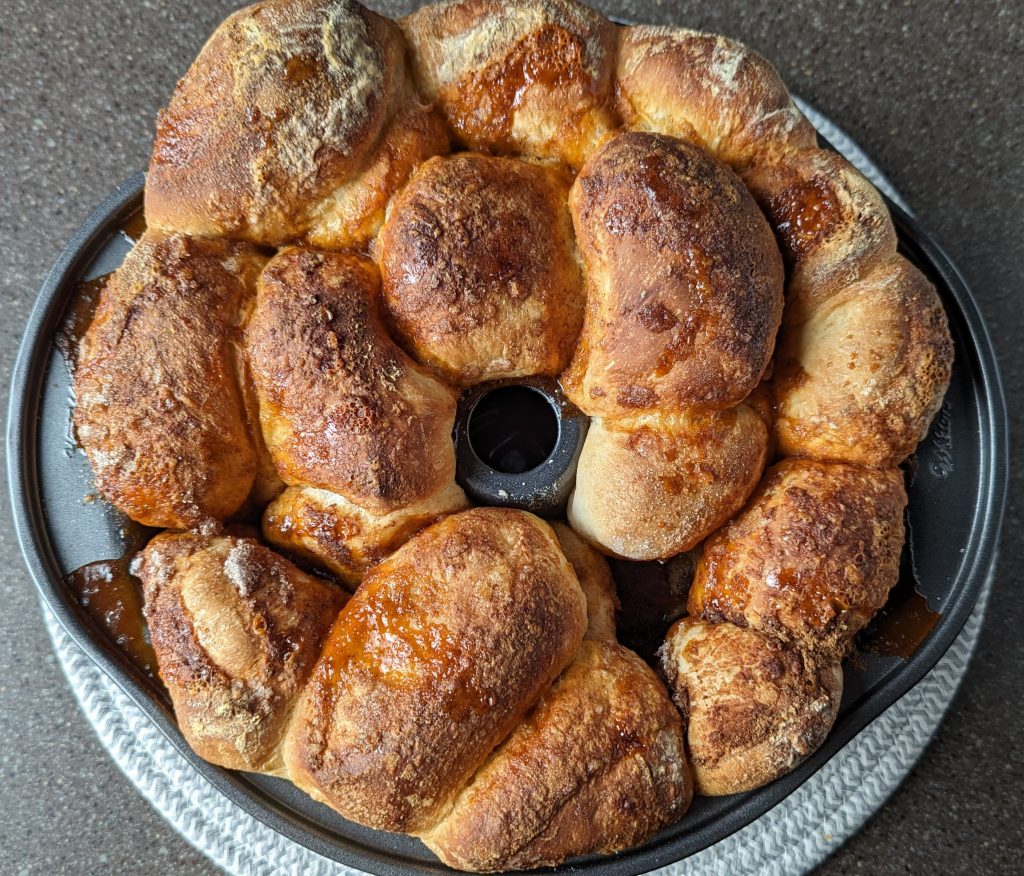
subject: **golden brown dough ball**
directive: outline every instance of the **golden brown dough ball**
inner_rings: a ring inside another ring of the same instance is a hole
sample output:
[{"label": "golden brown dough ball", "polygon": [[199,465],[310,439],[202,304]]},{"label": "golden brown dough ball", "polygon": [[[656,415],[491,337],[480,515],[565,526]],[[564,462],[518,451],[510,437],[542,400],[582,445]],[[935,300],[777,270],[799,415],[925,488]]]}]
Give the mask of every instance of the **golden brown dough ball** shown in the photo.
[{"label": "golden brown dough ball", "polygon": [[795,153],[777,163],[755,165],[743,174],[744,181],[766,214],[778,237],[789,271],[785,320],[789,322],[805,317],[809,309],[821,303],[840,289],[865,277],[896,253],[896,234],[881,193],[842,156],[830,150],[812,149]]},{"label": "golden brown dough ball", "polygon": [[368,569],[391,553],[419,530],[446,514],[466,508],[469,503],[461,488],[452,482],[425,500],[407,505],[387,514],[373,514],[330,491],[307,487],[289,487],[265,508],[262,521],[263,535],[272,546],[330,572],[351,589],[355,589]]},{"label": "golden brown dough ball", "polygon": [[587,162],[572,187],[571,207],[587,282],[586,316],[580,342],[563,382],[570,399],[589,415],[605,415],[651,410],[667,411],[693,405],[729,407],[743,400],[759,382],[770,359],[782,312],[783,265],[771,228],[737,175],[701,150],[665,135],[626,132],[612,139]]},{"label": "golden brown dough ball", "polygon": [[608,563],[603,556],[588,545],[565,523],[552,521],[551,525],[559,542],[560,549],[570,563],[576,575],[587,602],[588,623],[585,639],[616,641],[616,614],[619,604],[616,588]]},{"label": "golden brown dough ball", "polygon": [[449,147],[441,121],[416,97],[404,60],[405,44],[397,25],[350,0],[266,0],[236,12],[220,25],[175,90],[168,107],[160,113],[146,187],[145,212],[150,226],[213,236],[227,236],[275,246],[304,239],[328,248],[362,245],[378,228],[389,196],[401,185],[418,162]]},{"label": "golden brown dough ball", "polygon": [[903,513],[907,499],[900,470],[875,471],[855,466],[790,459],[771,468],[746,509],[705,543],[690,593],[689,612],[711,621],[726,620],[786,639],[807,652],[822,652],[837,660],[845,656],[854,636],[884,604],[899,575],[899,557],[904,538]]},{"label": "golden brown dough ball", "polygon": [[577,167],[615,125],[612,82],[615,46],[615,27],[595,11],[572,0],[525,0],[513,4],[491,0],[455,0],[427,5],[400,22],[411,47],[411,60],[419,89],[435,103],[461,143],[471,149],[523,154],[543,158],[557,158]]},{"label": "golden brown dough ball", "polygon": [[398,112],[383,133],[357,174],[333,190],[330,195],[311,208],[308,227],[298,237],[309,245],[324,249],[363,249],[371,244],[382,227],[388,206],[393,196],[402,189],[419,164],[433,156],[448,153],[449,144],[443,123],[433,110],[414,103]]},{"label": "golden brown dough ball", "polygon": [[383,830],[416,832],[432,826],[494,748],[503,741],[579,649],[586,627],[586,601],[550,527],[538,518],[518,510],[486,508],[454,514],[425,529],[371,570],[337,621],[299,705],[285,743],[285,760],[291,781],[351,820]]},{"label": "golden brown dough ball", "polygon": [[556,376],[569,361],[582,322],[583,306],[582,278],[576,258],[572,225],[566,203],[571,177],[560,168],[464,152],[448,158],[435,158],[423,165],[406,188],[395,198],[378,244],[385,310],[400,342],[416,360],[435,369],[446,381],[465,386],[481,381],[535,375]]},{"label": "golden brown dough ball", "polygon": [[775,433],[780,454],[854,463],[885,469],[895,466],[913,452],[940,407],[952,373],[953,347],[945,312],[933,285],[906,260],[898,256],[882,264],[862,281],[850,285],[810,311],[804,321],[786,325],[780,335],[773,382],[776,401]]},{"label": "golden brown dough ball", "polygon": [[623,419],[599,418],[592,420],[578,464],[575,489],[569,500],[568,520],[578,534],[606,553],[632,560],[665,559],[690,549],[742,507],[759,480],[766,461],[767,428],[763,420],[746,405],[722,411],[685,410],[672,414],[652,413]]},{"label": "golden brown dough ball", "polygon": [[795,106],[775,69],[755,51],[726,37],[679,28],[647,26],[621,28],[617,61],[617,79],[621,113],[628,127],[671,135],[696,145],[739,170],[755,162],[769,163],[797,150],[815,147],[815,131]]},{"label": "golden brown dough ball", "polygon": [[340,589],[304,573],[251,538],[199,531],[156,536],[138,557],[132,570],[143,580],[146,618],[157,657],[160,677],[170,693],[179,727],[194,751],[208,761],[229,768],[281,774],[283,769],[279,747],[296,699],[308,679],[327,633],[347,597]]},{"label": "golden brown dough ball", "polygon": [[484,764],[455,801],[452,811],[421,838],[449,866],[472,871],[508,870],[555,865],[575,855],[616,852],[639,843],[682,816],[691,802],[692,790],[680,718],[655,674],[638,656],[613,642],[585,641],[573,663],[547,691],[529,717],[518,725],[506,743]]},{"label": "golden brown dough ball", "polygon": [[836,719],[842,695],[843,677],[839,663],[814,664],[806,655],[756,631],[725,623],[712,624],[686,617],[673,625],[660,652],[663,670],[687,726],[686,735],[696,794],[716,796],[738,793],[760,787],[791,771],[822,744]]},{"label": "golden brown dough ball", "polygon": [[282,251],[269,262],[260,279],[256,305],[246,331],[248,361],[259,397],[264,438],[281,476],[288,485],[310,486],[334,492],[373,514],[386,514],[429,497],[453,481],[455,462],[451,433],[455,412],[454,392],[424,372],[387,336],[379,311],[379,277],[373,263],[359,256],[293,248]]},{"label": "golden brown dough ball", "polygon": [[77,401],[73,416],[77,437],[91,463],[98,490],[128,516],[148,526],[185,528],[209,519],[225,519],[241,509],[254,486],[263,450],[253,412],[239,383],[238,329],[251,302],[264,257],[247,244],[187,237],[148,230],[103,288],[94,317],[82,341],[73,382]]}]

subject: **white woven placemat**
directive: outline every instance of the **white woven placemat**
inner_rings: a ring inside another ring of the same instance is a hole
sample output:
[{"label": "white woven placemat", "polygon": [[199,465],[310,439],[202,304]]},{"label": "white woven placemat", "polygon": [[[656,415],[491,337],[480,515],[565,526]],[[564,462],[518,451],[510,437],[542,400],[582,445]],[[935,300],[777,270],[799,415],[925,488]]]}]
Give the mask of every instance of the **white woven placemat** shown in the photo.
[{"label": "white woven placemat", "polygon": [[[868,726],[801,787],[764,816],[724,840],[694,856],[657,872],[666,876],[707,876],[718,874],[792,874],[810,871],[857,831],[896,789],[925,749],[956,692],[975,647],[991,585],[989,580],[968,622],[946,655],[919,684]],[[49,612],[43,609],[54,648],[77,699],[104,747],[136,788],[182,836],[224,870],[237,876],[357,876],[359,871],[328,860],[275,833],[228,800],[197,774],[148,718],[70,639]],[[852,140],[823,116],[801,103],[801,108],[823,135],[886,194],[904,207],[897,192]]]}]

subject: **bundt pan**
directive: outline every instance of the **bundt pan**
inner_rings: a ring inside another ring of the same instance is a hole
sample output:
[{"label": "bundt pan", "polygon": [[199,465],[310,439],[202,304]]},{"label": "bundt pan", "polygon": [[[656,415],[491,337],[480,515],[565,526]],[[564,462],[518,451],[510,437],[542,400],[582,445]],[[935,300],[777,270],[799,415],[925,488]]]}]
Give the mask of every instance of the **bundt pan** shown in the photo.
[{"label": "bundt pan", "polygon": [[[898,582],[886,610],[861,637],[862,648],[844,666],[845,688],[838,719],[824,744],[794,771],[755,791],[723,797],[698,797],[683,818],[643,844],[614,856],[571,860],[558,869],[621,874],[642,873],[685,858],[745,826],[792,792],[883,710],[912,688],[940,658],[963,626],[993,565],[1005,495],[1007,439],[1005,405],[989,337],[971,294],[956,269],[909,215],[889,202],[903,254],[936,285],[949,318],[955,349],[955,364],[943,407],[906,468],[909,499],[907,538]],[[68,244],[42,289],[27,328],[14,378],[8,436],[10,479],[16,525],[27,563],[45,601],[74,639],[157,724],[193,767],[238,805],[274,829],[326,857],[377,874],[449,871],[414,838],[368,829],[345,820],[283,779],[238,773],[212,766],[193,752],[178,729],[165,692],[139,664],[126,656],[134,642],[121,640],[119,648],[80,605],[68,576],[91,562],[121,558],[139,549],[150,533],[96,498],[92,472],[72,433],[70,412],[74,404],[69,359],[89,314],[98,279],[118,267],[132,244],[141,208],[144,179],[140,173],[111,195]],[[569,491],[587,421],[550,383],[526,380],[488,394],[473,390],[463,396],[455,427],[462,485],[480,504],[524,506],[543,514],[558,513]],[[656,564],[616,567],[625,605],[619,628],[624,642],[650,657],[650,647],[665,634],[661,605],[649,607],[647,615],[631,611],[629,593],[635,577],[660,573]]]}]

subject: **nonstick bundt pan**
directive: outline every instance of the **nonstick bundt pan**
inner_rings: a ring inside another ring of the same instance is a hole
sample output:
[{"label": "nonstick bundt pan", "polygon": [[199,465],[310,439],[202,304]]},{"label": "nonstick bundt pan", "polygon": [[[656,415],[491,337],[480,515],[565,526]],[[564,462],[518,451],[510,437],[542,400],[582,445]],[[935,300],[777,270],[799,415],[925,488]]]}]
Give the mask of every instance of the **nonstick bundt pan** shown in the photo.
[{"label": "nonstick bundt pan", "polygon": [[[741,829],[795,790],[879,714],[908,691],[936,664],[963,626],[994,563],[1006,492],[1007,432],[1005,404],[991,340],[973,297],[955,266],[912,217],[889,202],[904,254],[932,280],[943,299],[955,343],[955,366],[944,405],[907,468],[909,490],[908,535],[900,581],[876,626],[860,650],[845,666],[845,692],[839,718],[824,745],[797,769],[757,791],[729,797],[697,797],[685,817],[641,846],[615,856],[578,859],[558,868],[595,874],[639,874],[682,859]],[[141,210],[144,175],[140,173],[113,192],[70,240],[42,288],[25,332],[12,387],[7,456],[14,518],[27,564],[46,604],[77,643],[143,709],[199,773],[244,810],[277,831],[326,857],[380,875],[448,871],[416,839],[371,830],[346,821],[284,780],[227,771],[199,759],[180,734],[168,702],[158,686],[133,664],[81,607],[64,576],[88,563],[121,557],[139,547],[146,534],[93,494],[92,472],[71,431],[72,393],[68,358],[71,333],[89,317],[82,300],[89,281],[116,269],[129,249],[132,218]],[[479,467],[471,473],[476,487],[488,492],[487,471]]]}]

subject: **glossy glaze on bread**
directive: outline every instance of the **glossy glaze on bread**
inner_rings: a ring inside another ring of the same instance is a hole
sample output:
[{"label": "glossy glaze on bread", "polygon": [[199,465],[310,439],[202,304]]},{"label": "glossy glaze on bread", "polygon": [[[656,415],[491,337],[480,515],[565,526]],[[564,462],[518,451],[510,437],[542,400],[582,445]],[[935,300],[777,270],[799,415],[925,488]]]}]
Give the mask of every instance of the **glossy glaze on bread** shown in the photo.
[{"label": "glossy glaze on bread", "polygon": [[254,296],[256,279],[266,260],[251,246],[230,241],[201,239],[150,231],[143,236],[102,291],[96,313],[80,349],[74,381],[76,400],[73,424],[92,466],[98,489],[130,517],[148,526],[180,528],[230,516],[242,507],[256,480],[260,449],[239,383],[241,324]]},{"label": "glossy glaze on bread", "polygon": [[284,771],[279,748],[293,707],[307,683],[328,632],[347,596],[337,588],[304,572],[253,539],[214,531],[164,534],[153,539],[137,559],[133,570],[144,583],[146,620],[159,661],[160,676],[171,695],[180,728],[195,751],[208,760],[231,768],[276,773]]},{"label": "glossy glaze on bread", "polygon": [[383,829],[413,831],[454,866],[476,869],[554,863],[569,854],[623,847],[676,819],[689,804],[692,792],[679,715],[652,669],[615,641],[613,584],[605,561],[561,524],[559,535],[533,514],[509,509],[475,509],[450,516],[422,531],[370,572],[352,599],[249,539],[210,527],[206,531],[158,536],[140,556],[135,568],[145,585],[147,618],[183,732],[200,755],[225,766],[284,775],[349,818]]},{"label": "glossy glaze on bread", "polygon": [[393,202],[378,244],[386,312],[400,342],[420,362],[434,368],[446,381],[462,386],[497,379],[539,375],[555,377],[565,368],[573,352],[582,320],[585,297],[566,200],[572,177],[561,167],[469,153],[428,160]]},{"label": "glossy glaze on bread", "polygon": [[354,2],[323,2],[319,0],[269,0],[235,12],[215,31],[159,116],[146,189],[145,206],[148,225],[199,235],[238,237],[275,246],[303,239],[330,248],[362,245],[377,230],[388,199],[422,158],[448,150],[443,125],[422,103],[411,86],[404,59],[405,46],[397,25]]},{"label": "glossy glaze on bread", "polygon": [[413,832],[434,824],[493,748],[512,730],[546,687],[572,659],[587,626],[583,594],[548,525],[520,511],[477,508],[439,522],[420,533],[370,572],[334,626],[299,709],[284,753],[292,780],[348,817],[385,830]]},{"label": "glossy glaze on bread", "polygon": [[898,578],[900,553],[904,538],[903,514],[907,499],[900,470],[875,471],[849,465],[789,459],[770,469],[744,511],[706,541],[689,596],[689,614],[716,621],[726,620],[774,635],[807,651],[842,659],[850,648],[854,636],[884,604]]},{"label": "glossy glaze on bread", "polygon": [[469,149],[557,159],[578,168],[595,146],[618,125],[613,105],[616,28],[598,13],[573,0],[524,0],[512,4],[490,0],[458,0],[427,5],[400,21],[409,43],[417,83],[427,99],[433,100],[460,143]]},{"label": "glossy glaze on bread", "polygon": [[372,512],[386,513],[429,497],[453,480],[455,467],[454,450],[450,439],[455,413],[455,393],[425,373],[387,336],[379,310],[379,277],[371,261],[356,256],[292,248],[275,255],[261,275],[254,311],[246,329],[246,351],[260,403],[260,417],[269,450],[283,479],[290,484],[306,484],[338,493]]},{"label": "glossy glaze on bread", "polygon": [[645,411],[669,412],[685,407],[727,407],[742,401],[760,380],[769,361],[782,313],[783,267],[770,227],[737,175],[699,149],[664,135],[627,131],[595,153],[576,177],[570,201],[588,283],[586,320],[573,362],[565,377],[566,390],[574,402],[588,414],[604,416]]},{"label": "glossy glaze on bread", "polygon": [[636,844],[656,828],[676,820],[688,807],[693,791],[679,719],[653,671],[635,654],[613,641],[584,641],[571,664],[457,798],[447,817],[421,837],[443,860],[460,869],[489,870],[557,865],[568,855],[613,851]]},{"label": "glossy glaze on bread", "polygon": [[[166,529],[137,561],[157,658],[183,733],[200,755],[226,767],[283,775],[351,820],[419,836],[447,865],[475,871],[559,865],[572,856],[623,851],[682,817],[693,793],[730,794],[755,788],[790,770],[824,741],[840,707],[843,656],[897,581],[906,497],[900,467],[926,432],[950,380],[953,344],[936,290],[899,252],[883,198],[853,166],[818,142],[768,61],[727,38],[680,28],[616,26],[575,0],[446,0],[392,22],[349,0],[268,0],[233,14],[213,35],[159,117],[144,201],[149,230],[106,286],[78,357],[75,426],[103,495],[134,519]],[[565,524],[506,509],[473,509],[456,481],[452,429],[459,391],[491,380],[555,377],[590,421]],[[628,560],[667,560],[686,552],[697,558],[688,616],[669,630],[654,671],[616,641],[617,587],[602,553]],[[298,563],[333,579],[315,578],[229,522],[262,516],[262,539]]]}]

